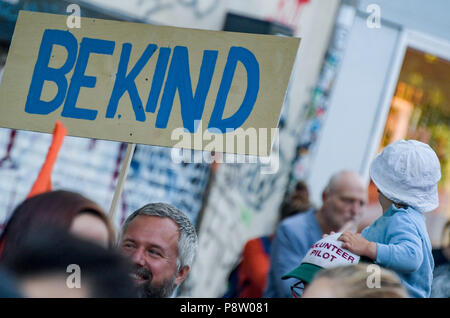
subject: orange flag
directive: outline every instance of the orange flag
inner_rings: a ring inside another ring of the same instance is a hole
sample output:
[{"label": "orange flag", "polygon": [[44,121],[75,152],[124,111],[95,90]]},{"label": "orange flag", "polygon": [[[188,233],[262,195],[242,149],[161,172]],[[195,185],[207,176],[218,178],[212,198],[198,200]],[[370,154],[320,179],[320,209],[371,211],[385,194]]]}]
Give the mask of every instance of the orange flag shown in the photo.
[{"label": "orange flag", "polygon": [[51,175],[53,167],[58,155],[61,145],[62,147],[63,140],[67,133],[67,129],[65,127],[62,122],[57,121],[54,128],[52,142],[49,148],[46,159],[36,180],[30,192],[27,197],[28,198],[32,197],[39,194],[46,192],[51,191],[52,187],[51,180]]}]

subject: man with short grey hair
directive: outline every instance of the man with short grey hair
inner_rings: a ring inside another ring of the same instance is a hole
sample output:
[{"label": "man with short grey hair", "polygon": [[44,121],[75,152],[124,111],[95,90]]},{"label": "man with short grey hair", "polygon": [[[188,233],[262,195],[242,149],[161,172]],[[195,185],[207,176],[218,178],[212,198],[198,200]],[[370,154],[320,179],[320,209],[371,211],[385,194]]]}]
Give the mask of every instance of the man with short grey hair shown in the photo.
[{"label": "man with short grey hair", "polygon": [[186,278],[193,264],[198,244],[198,240],[195,228],[187,216],[182,212],[173,206],[165,203],[152,203],[144,206],[131,214],[123,224],[119,242],[120,249],[125,256],[130,259],[133,264],[133,271],[131,275],[138,287],[139,296],[145,298],[158,297],[156,298],[170,297],[174,291]]}]

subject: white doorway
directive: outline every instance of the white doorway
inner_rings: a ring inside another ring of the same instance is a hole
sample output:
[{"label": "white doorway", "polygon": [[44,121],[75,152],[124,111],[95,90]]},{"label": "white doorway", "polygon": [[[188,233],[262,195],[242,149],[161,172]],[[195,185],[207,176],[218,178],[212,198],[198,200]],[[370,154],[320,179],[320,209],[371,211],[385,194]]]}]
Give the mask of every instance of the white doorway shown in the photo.
[{"label": "white doorway", "polygon": [[[441,231],[445,220],[450,218],[450,43],[420,33],[409,31],[404,31],[400,38],[392,65],[391,73],[386,84],[385,93],[378,111],[372,133],[372,141],[367,148],[365,164],[367,170],[374,156],[387,145],[399,139],[416,139],[430,144],[437,153],[442,165],[442,179],[439,185],[440,203],[439,209],[427,214],[427,224],[432,244],[437,247],[440,243]],[[373,184],[369,185],[370,202],[373,206],[369,207],[370,217],[377,218],[382,211],[378,208],[376,190]]]}]

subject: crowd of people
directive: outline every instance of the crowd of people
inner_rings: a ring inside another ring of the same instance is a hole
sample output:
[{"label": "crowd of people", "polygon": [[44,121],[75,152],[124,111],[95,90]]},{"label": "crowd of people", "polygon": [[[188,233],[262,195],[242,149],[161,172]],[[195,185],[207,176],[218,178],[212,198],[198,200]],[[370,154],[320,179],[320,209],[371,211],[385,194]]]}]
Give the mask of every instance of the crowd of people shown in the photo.
[{"label": "crowd of people", "polygon": [[[297,184],[293,193],[283,202],[275,233],[250,240],[244,247],[241,261],[232,273],[233,284],[223,297],[399,297],[450,297],[449,261],[450,257],[450,223],[446,224],[443,234],[443,247],[433,251],[423,215],[439,206],[437,187],[440,176],[440,163],[434,151],[428,145],[412,140],[400,140],[388,146],[373,161],[370,168],[370,177],[378,189],[383,215],[360,233],[356,230],[367,199],[367,187],[361,176],[351,171],[340,171],[332,176],[323,192],[321,207],[315,209],[309,200],[308,189],[303,181]],[[0,237],[0,297],[116,297],[165,298],[177,296],[177,289],[191,272],[198,247],[198,239],[195,227],[184,213],[172,205],[164,203],[150,203],[129,215],[117,233],[106,213],[94,202],[77,193],[59,190],[42,193],[28,198],[17,206]]]},{"label": "crowd of people", "polygon": [[[113,298],[140,297],[144,298],[151,297],[159,298],[172,296],[176,288],[184,281],[190,270],[196,253],[198,242],[195,228],[186,215],[174,206],[164,203],[154,203],[148,204],[131,214],[125,221],[119,233],[115,234],[113,226],[105,213],[92,201],[77,193],[59,190],[36,195],[26,200],[15,209],[0,238],[0,280],[1,284],[0,297],[18,296],[29,297],[102,297]],[[79,270],[79,285],[68,283],[71,271],[71,267]]]}]

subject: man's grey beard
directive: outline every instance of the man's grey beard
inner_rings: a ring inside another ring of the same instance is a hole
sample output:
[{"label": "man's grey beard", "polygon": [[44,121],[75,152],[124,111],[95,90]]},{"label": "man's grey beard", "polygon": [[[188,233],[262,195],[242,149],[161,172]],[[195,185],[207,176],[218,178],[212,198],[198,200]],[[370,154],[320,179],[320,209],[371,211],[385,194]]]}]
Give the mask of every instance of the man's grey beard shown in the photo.
[{"label": "man's grey beard", "polygon": [[143,267],[136,268],[136,273],[138,273],[145,277],[149,277],[148,278],[147,282],[142,283],[137,286],[137,296],[140,298],[167,298],[172,295],[175,288],[176,287],[174,283],[176,278],[176,274],[172,275],[174,276],[164,281],[159,285],[152,284],[152,280],[153,276],[150,271]]}]

